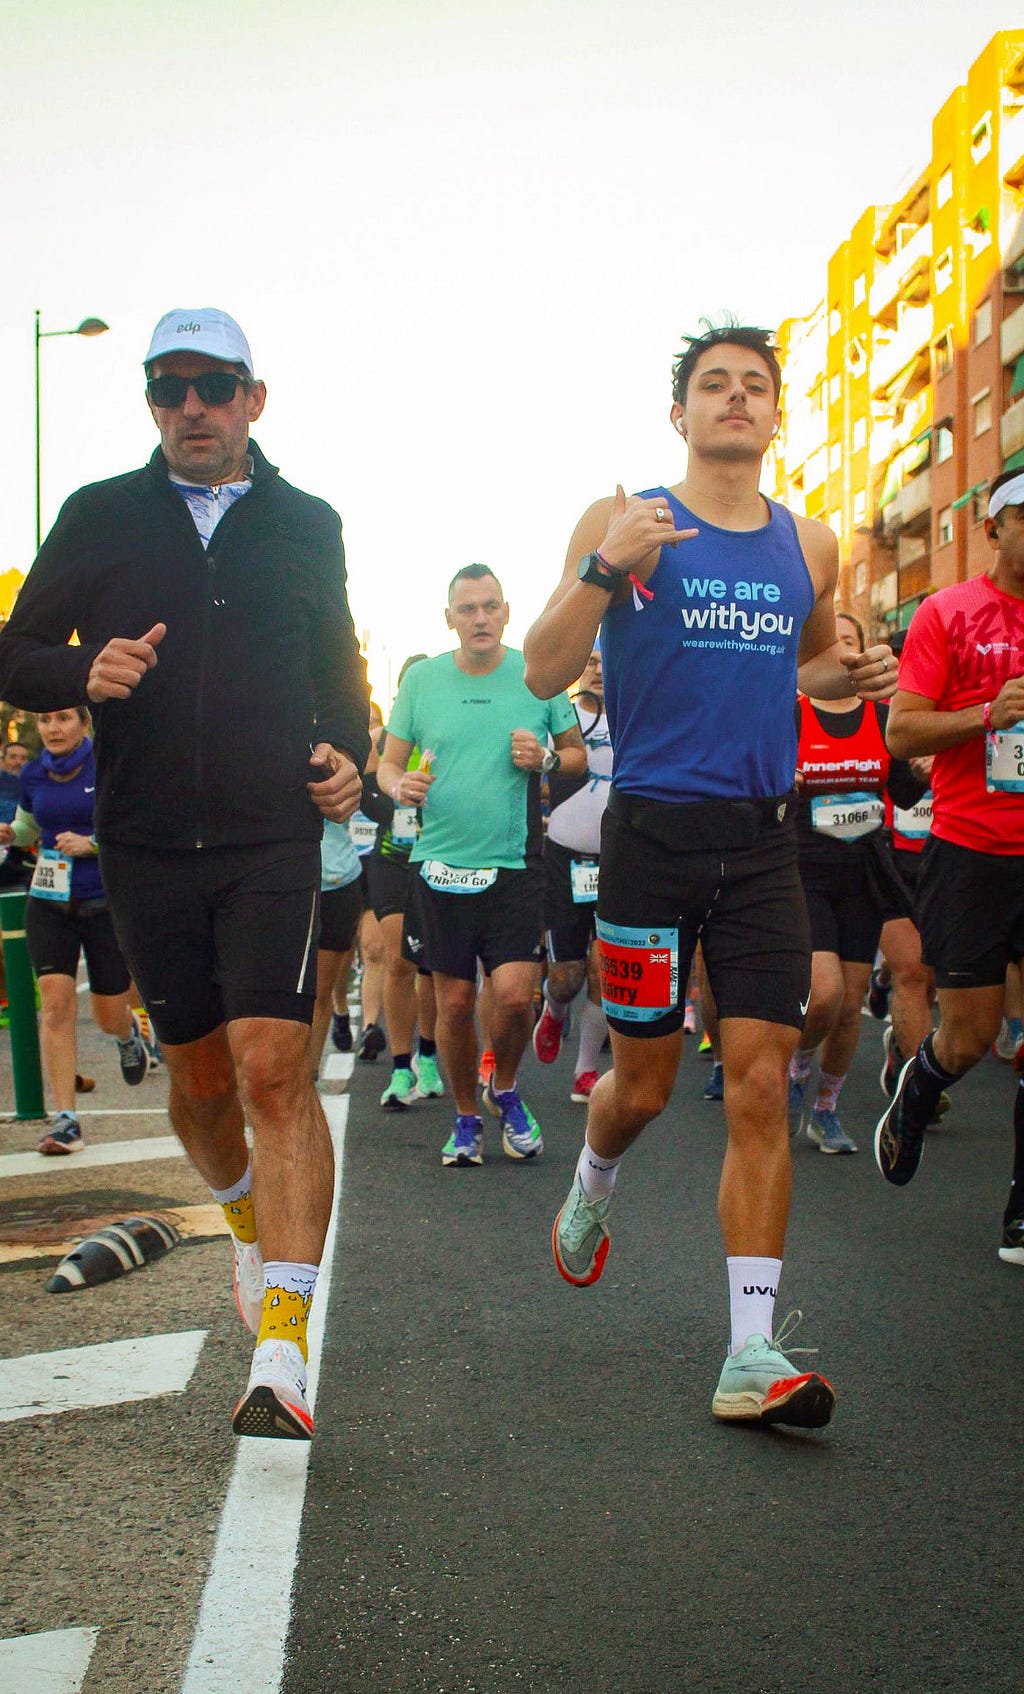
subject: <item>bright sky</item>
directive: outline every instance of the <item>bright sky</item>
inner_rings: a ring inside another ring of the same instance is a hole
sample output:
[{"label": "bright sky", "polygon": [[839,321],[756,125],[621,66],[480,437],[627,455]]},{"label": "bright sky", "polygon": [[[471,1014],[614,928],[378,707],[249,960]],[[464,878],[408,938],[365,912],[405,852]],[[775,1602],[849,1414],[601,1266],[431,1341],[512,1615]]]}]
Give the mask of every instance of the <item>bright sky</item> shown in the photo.
[{"label": "bright sky", "polygon": [[141,360],[155,319],[173,306],[222,305],[242,322],[270,396],[255,438],[291,481],[331,500],[344,517],[354,618],[395,656],[452,645],[442,615],[448,578],[470,559],[492,563],[513,606],[509,638],[517,644],[558,578],[574,521],[597,495],[680,477],[682,442],[668,427],[669,367],[681,334],[723,308],[767,326],[810,308],[823,292],[826,260],[867,203],[888,200],[930,153],[930,119],[995,31],[1017,21],[993,1],[877,0],[836,10],[811,0],[766,7],[761,0],[631,0],[174,0],[0,0],[0,95],[4,140],[0,344],[8,384],[0,426],[3,472],[0,568],[28,568],[34,547],[33,308],[50,331],[98,314],[111,333],[43,343],[43,530],[72,488],[143,462],[156,439],[142,396]]}]

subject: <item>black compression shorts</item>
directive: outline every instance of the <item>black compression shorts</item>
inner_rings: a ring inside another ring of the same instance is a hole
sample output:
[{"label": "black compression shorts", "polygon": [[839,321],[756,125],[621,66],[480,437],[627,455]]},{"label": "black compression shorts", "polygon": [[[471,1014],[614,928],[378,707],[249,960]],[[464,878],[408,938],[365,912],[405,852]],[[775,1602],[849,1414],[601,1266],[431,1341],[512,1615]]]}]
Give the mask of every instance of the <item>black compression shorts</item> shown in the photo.
[{"label": "black compression shorts", "polygon": [[575,852],[548,837],[544,842],[543,863],[545,878],[545,901],[544,914],[549,962],[585,961],[595,934],[596,900],[579,898],[599,862],[597,857]]},{"label": "black compression shorts", "polygon": [[257,1016],[311,1023],[315,999],[320,871],[319,842],[300,842],[175,852],[101,845],[100,864],[119,942],[161,1042],[171,1045],[195,1042],[226,1021]]},{"label": "black compression shorts", "polygon": [[318,946],[320,950],[344,953],[353,946],[363,908],[363,894],[361,877],[348,885],[320,892],[320,932]]},{"label": "black compression shorts", "polygon": [[77,972],[80,953],[84,951],[90,990],[103,997],[124,994],[129,986],[129,973],[118,945],[107,901],[101,898],[63,902],[46,900],[30,895],[26,902],[26,940],[33,969],[38,977],[57,973],[74,978]]}]

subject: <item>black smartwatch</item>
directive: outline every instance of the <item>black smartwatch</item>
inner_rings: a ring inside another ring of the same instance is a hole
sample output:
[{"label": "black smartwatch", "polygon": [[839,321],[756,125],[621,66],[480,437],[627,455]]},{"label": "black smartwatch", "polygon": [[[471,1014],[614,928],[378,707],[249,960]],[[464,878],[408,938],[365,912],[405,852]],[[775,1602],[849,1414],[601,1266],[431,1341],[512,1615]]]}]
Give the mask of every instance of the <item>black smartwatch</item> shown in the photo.
[{"label": "black smartwatch", "polygon": [[595,551],[581,558],[578,568],[578,577],[580,581],[594,585],[610,593],[614,591],[621,579],[621,574],[604,564]]}]

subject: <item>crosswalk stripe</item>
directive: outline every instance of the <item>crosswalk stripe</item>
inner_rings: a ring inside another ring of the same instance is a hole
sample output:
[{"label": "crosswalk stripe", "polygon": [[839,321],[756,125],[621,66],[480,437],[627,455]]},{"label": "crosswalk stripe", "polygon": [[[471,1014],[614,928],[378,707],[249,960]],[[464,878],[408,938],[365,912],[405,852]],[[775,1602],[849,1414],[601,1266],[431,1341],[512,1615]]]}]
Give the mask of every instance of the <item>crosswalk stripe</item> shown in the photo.
[{"label": "crosswalk stripe", "polygon": [[[247,1694],[279,1694],[291,1608],[291,1594],[311,1447],[308,1442],[240,1439],[181,1694],[235,1694],[239,1686],[239,1617],[257,1618],[258,1626],[245,1633],[243,1682]],[[315,1402],[337,1228],[348,1096],[324,1097],[323,1102],[335,1149],[335,1196],[309,1328],[308,1397],[311,1407]]]},{"label": "crosswalk stripe", "polygon": [[163,1136],[87,1145],[66,1158],[41,1156],[37,1151],[0,1155],[0,1180],[28,1175],[43,1176],[74,1170],[184,1157],[183,1147],[175,1136]]},{"label": "crosswalk stripe", "polygon": [[85,1627],[24,1635],[0,1640],[0,1688],[14,1694],[78,1694],[84,1680],[98,1633],[97,1629]]},{"label": "crosswalk stripe", "polygon": [[0,1422],[147,1399],[161,1395],[184,1392],[191,1377],[206,1335],[205,1329],[139,1338],[0,1360]]},{"label": "crosswalk stripe", "polygon": [[347,1080],[352,1076],[354,1065],[354,1055],[351,1053],[331,1054],[324,1062],[322,1075],[324,1080],[332,1081]]}]

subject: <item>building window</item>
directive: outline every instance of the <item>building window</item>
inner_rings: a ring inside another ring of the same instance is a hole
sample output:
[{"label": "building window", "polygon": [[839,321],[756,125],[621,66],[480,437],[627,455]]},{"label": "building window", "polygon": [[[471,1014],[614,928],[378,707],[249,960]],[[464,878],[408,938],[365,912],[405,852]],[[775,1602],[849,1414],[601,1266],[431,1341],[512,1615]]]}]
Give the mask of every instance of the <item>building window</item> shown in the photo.
[{"label": "building window", "polygon": [[854,526],[860,526],[865,523],[866,515],[866,490],[854,493],[852,514]]},{"label": "building window", "polygon": [[838,306],[833,306],[830,310],[828,323],[829,335],[835,335],[840,332],[842,321],[840,312]]},{"label": "building window", "polygon": [[829,446],[828,463],[829,473],[835,473],[841,470],[843,459],[843,447],[841,442],[834,442]]},{"label": "building window", "polygon": [[974,426],[973,432],[976,437],[986,432],[991,426],[992,419],[991,410],[991,391],[986,389],[972,399],[972,403]]},{"label": "building window", "polygon": [[865,418],[858,418],[853,422],[852,439],[852,446],[854,451],[859,451],[865,449],[867,442],[867,426]]},{"label": "building window", "polygon": [[992,305],[991,296],[980,303],[974,316],[974,345],[979,346],[990,337],[992,329]]},{"label": "building window", "polygon": [[953,541],[953,518],[951,506],[946,506],[940,510],[938,517],[937,545],[941,547]]},{"label": "building window", "polygon": [[835,404],[841,400],[842,390],[842,380],[839,374],[832,376],[829,380],[829,399],[830,403]]},{"label": "building window", "polygon": [[934,344],[935,366],[935,378],[939,379],[951,370],[953,363],[953,351],[952,332],[947,328]]},{"label": "building window", "polygon": [[840,507],[832,510],[829,516],[829,525],[837,536],[841,541],[843,532],[843,515]]},{"label": "building window", "polygon": [[936,295],[952,285],[953,275],[953,262],[952,247],[945,250],[935,261],[934,270],[934,281]]},{"label": "building window", "polygon": [[972,491],[972,518],[975,525],[979,525],[987,518],[989,496],[986,487],[976,488]]},{"label": "building window", "polygon": [[951,427],[947,424],[940,424],[937,429],[935,440],[935,457],[937,465],[945,462],[952,457],[953,449],[953,435]]},{"label": "building window", "polygon": [[977,163],[989,153],[991,146],[991,114],[987,113],[973,128],[971,134],[971,152],[973,161]]},{"label": "building window", "polygon": [[952,168],[947,168],[938,179],[936,194],[936,201],[937,209],[944,207],[952,197],[953,187]]},{"label": "building window", "polygon": [[866,282],[865,275],[862,273],[854,279],[853,287],[852,300],[855,307],[862,305],[866,298]]}]

